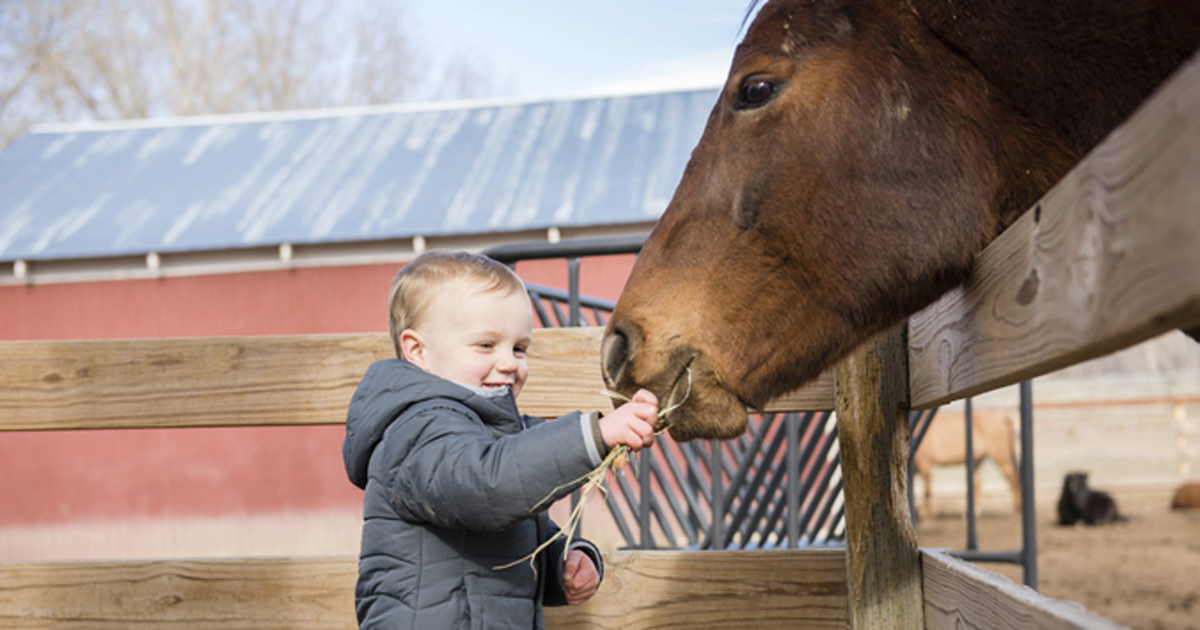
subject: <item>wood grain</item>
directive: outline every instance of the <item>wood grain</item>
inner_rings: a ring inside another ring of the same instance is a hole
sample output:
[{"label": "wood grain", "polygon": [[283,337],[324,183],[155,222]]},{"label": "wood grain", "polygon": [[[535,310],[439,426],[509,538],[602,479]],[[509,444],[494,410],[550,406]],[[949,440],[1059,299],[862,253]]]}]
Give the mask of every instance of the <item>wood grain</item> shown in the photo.
[{"label": "wood grain", "polygon": [[597,595],[584,606],[546,609],[547,628],[564,629],[697,628],[782,628],[843,629],[847,627],[847,610],[844,551],[840,549],[810,549],[787,551],[704,551],[627,551],[606,553],[606,580]]},{"label": "wood grain", "polygon": [[250,630],[270,628],[320,629],[357,628],[354,612],[354,585],[357,578],[357,559],[353,557],[330,558],[245,558],[237,559],[35,563],[0,563],[0,628],[42,628],[116,630],[135,628],[236,628]]},{"label": "wood grain", "polygon": [[[343,423],[350,398],[370,363],[395,356],[386,334],[346,334],[249,337],[72,341],[0,342],[0,431],[333,424]],[[600,328],[536,330],[529,358],[530,379],[518,402],[524,413],[554,418],[577,409],[611,409],[611,404],[600,392],[603,387],[599,369]],[[803,408],[823,399],[832,400],[832,382],[827,378],[785,399],[783,405]]]},{"label": "wood grain", "polygon": [[850,627],[854,629],[923,628],[923,606],[917,537],[911,522],[907,496],[907,463],[909,444],[905,326],[900,325],[858,347],[836,366],[838,437],[844,486]]},{"label": "wood grain", "polygon": [[910,319],[910,386],[913,407],[927,408],[1024,380],[1132,345],[1172,329],[1200,323],[1200,63],[1194,58],[1132,117],[1117,129],[1037,204],[979,255],[969,281]]},{"label": "wood grain", "polygon": [[1098,615],[1088,612],[1079,604],[1045,597],[1025,586],[1015,584],[1009,579],[952,557],[944,550],[921,549],[925,602],[925,630],[958,630],[964,628],[1016,628],[1036,630],[1114,630],[1125,627]]},{"label": "wood grain", "polygon": [[[126,629],[139,627],[216,629],[301,628],[326,629],[355,628],[353,593],[357,572],[356,557],[328,558],[244,558],[240,559],[37,563],[0,563],[0,628]],[[846,628],[845,561],[841,549],[756,552],[646,552],[622,551],[606,553],[606,576],[601,591],[584,606],[547,609],[547,626],[552,629],[681,627],[768,628]]]},{"label": "wood grain", "polygon": [[369,364],[392,354],[386,335],[355,334],[167,339],[22,342],[0,343],[0,430],[42,430],[328,424],[343,423],[350,397]]}]

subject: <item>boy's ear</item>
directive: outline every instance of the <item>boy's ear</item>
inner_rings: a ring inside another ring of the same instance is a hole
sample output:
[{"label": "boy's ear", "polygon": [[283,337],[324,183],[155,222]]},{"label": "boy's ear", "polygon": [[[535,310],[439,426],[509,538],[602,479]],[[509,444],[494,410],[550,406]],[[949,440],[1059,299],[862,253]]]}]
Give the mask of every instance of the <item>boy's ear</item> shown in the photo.
[{"label": "boy's ear", "polygon": [[402,358],[416,365],[425,371],[429,370],[426,354],[426,345],[422,336],[413,329],[405,329],[400,335],[400,347],[403,354]]}]

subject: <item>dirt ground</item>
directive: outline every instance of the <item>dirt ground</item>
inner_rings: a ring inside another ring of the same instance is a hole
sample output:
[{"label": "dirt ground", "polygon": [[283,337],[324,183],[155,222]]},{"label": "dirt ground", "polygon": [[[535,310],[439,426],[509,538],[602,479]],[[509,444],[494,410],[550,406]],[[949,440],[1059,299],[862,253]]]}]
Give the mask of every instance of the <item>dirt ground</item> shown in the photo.
[{"label": "dirt ground", "polygon": [[[1200,630],[1200,510],[1185,512],[1169,510],[1171,489],[1111,492],[1122,514],[1129,515],[1129,522],[1100,527],[1061,527],[1056,524],[1055,498],[1039,499],[1037,512],[1038,590],[1046,596],[1078,602],[1089,610],[1137,630]],[[937,518],[920,520],[918,531],[921,546],[964,549],[966,540],[965,511],[960,497],[959,501],[941,501]],[[1000,505],[986,505],[976,525],[980,550],[1003,551],[1019,549],[1021,539],[1020,518]],[[1021,566],[991,563],[981,565],[1018,583],[1023,583]]]}]

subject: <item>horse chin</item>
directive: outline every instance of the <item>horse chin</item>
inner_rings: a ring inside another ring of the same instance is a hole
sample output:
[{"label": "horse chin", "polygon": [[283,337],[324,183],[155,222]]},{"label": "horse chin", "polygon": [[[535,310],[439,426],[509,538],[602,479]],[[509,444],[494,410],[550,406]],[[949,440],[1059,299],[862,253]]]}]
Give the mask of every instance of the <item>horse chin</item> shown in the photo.
[{"label": "horse chin", "polygon": [[660,398],[660,409],[670,410],[665,419],[660,422],[660,428],[666,428],[675,442],[686,442],[694,439],[727,440],[737,438],[746,431],[747,423],[746,405],[734,394],[720,384],[712,373],[698,369],[694,365],[682,373],[665,399]]}]

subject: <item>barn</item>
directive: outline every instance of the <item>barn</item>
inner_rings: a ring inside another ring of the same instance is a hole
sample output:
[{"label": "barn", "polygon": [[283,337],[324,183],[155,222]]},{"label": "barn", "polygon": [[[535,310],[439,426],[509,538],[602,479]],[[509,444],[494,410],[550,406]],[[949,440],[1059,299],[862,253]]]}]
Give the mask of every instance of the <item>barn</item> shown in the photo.
[{"label": "barn", "polygon": [[[426,248],[482,249],[505,243],[644,234],[665,208],[716,97],[714,89],[551,101],[488,101],[49,126],[29,133],[0,154],[0,340],[93,339],[386,332],[386,291],[396,269]],[[344,534],[355,534],[361,497],[340,472],[340,430],[337,426],[80,432],[68,434],[8,433],[0,442],[0,558],[8,560],[129,556],[344,552],[354,544]],[[585,293],[616,299],[632,261],[630,256],[595,259],[582,269]],[[565,286],[563,264],[529,262],[517,268],[528,281]],[[313,523],[301,539],[279,539],[278,519]]]}]

